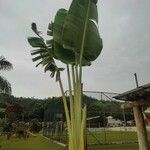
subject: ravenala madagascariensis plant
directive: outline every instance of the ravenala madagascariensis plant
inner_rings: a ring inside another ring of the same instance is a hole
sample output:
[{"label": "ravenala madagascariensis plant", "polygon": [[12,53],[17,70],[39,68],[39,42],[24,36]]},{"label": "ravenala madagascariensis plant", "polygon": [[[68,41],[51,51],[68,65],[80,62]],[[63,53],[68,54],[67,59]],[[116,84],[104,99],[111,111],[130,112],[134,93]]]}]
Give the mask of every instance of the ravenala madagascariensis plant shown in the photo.
[{"label": "ravenala madagascariensis plant", "polygon": [[[47,33],[50,37],[50,39],[46,41],[43,38],[40,31],[38,31],[36,24],[32,22],[32,29],[36,35],[36,37],[29,37],[28,41],[32,47],[37,48],[37,49],[31,51],[31,55],[35,55],[35,57],[31,60],[35,61],[39,61],[36,66],[42,65],[45,71],[51,71],[51,77],[56,77],[56,82],[58,80],[62,96],[66,118],[68,133],[68,146],[69,150],[85,150],[85,143],[84,134],[86,127],[86,106],[83,105],[82,100],[82,67],[91,65],[91,62],[95,60],[99,55],[102,49],[102,40],[100,37],[98,30],[98,19],[97,4],[97,0],[73,0],[69,9],[70,10],[59,9],[56,14],[54,21],[49,24]],[[61,72],[65,68],[58,67],[56,64],[57,61],[61,61],[62,63],[66,64],[70,99],[69,100],[70,105],[68,107],[61,77]]]}]

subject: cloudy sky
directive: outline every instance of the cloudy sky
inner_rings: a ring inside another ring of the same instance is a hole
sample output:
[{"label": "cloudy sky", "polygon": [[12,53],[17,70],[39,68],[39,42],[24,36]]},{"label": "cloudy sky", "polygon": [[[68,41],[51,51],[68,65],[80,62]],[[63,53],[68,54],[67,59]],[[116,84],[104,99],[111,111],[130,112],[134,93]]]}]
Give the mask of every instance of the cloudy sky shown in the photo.
[{"label": "cloudy sky", "polygon": [[[119,93],[135,87],[134,75],[135,71],[138,75],[140,85],[145,84],[150,82],[150,0],[99,0],[98,4],[99,18],[99,30],[104,43],[104,48],[99,58],[91,66],[84,69],[84,90],[116,92]],[[14,66],[14,70],[10,72],[1,73],[11,82],[13,90],[13,95],[17,96],[34,97],[43,98],[53,96],[60,96],[59,86],[54,80],[50,78],[48,73],[43,73],[43,68],[35,68],[35,64],[31,60],[30,52],[31,48],[27,42],[27,37],[33,35],[29,25],[33,22],[37,23],[40,30],[45,34],[46,34],[48,23],[53,20],[57,10],[60,8],[68,8],[71,0],[20,0],[0,0],[0,54],[6,57]],[[63,81],[66,81],[65,73],[63,73]],[[65,84],[65,89],[67,89],[66,82]]]}]

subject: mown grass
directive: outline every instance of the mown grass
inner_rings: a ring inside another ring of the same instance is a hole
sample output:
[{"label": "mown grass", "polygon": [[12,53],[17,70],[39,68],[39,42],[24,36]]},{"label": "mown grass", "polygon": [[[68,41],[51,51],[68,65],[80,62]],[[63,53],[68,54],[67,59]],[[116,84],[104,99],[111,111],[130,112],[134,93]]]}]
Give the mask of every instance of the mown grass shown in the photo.
[{"label": "mown grass", "polygon": [[[67,150],[67,148],[64,148],[58,145],[53,143],[49,140],[40,135],[36,136],[38,137],[30,137],[29,139],[23,140],[25,139],[12,138],[9,140],[6,139],[6,137],[0,137],[0,141],[2,148],[1,146],[0,150]],[[136,143],[131,143],[129,144],[120,144],[102,145],[93,145],[88,147],[88,150],[138,150],[138,144]],[[109,139],[113,141],[115,138],[116,133],[110,135]],[[134,137],[134,135],[131,135],[129,132],[128,137],[129,138]],[[100,136],[99,134],[96,136]],[[89,140],[91,139],[93,138],[89,138]],[[114,136],[111,137],[111,135],[112,135]]]},{"label": "mown grass", "polygon": [[[124,131],[109,131],[103,132],[105,131],[97,132],[90,132],[88,131],[86,136],[87,140],[87,142],[89,145],[92,144],[103,144],[120,143],[124,143],[137,142],[137,134],[136,132]],[[55,140],[59,140],[63,143],[67,143],[67,139],[66,134],[62,134],[64,135],[58,135],[58,137],[52,137],[57,139]]]},{"label": "mown grass", "polygon": [[36,136],[38,137],[30,137],[29,139],[23,140],[25,139],[12,138],[9,140],[7,140],[7,139],[3,137],[3,139],[1,136],[0,140],[0,144],[1,146],[0,150],[65,150],[64,148],[60,146],[53,143],[46,139],[41,136]]},{"label": "mown grass", "polygon": [[[1,146],[0,150],[67,150],[67,148],[64,148],[55,144],[50,141],[46,139],[41,136],[36,136],[38,137],[33,137],[26,140],[23,139],[19,139],[13,138],[9,140],[6,140],[6,138],[0,138],[2,147]],[[119,145],[97,145],[88,147],[88,150],[138,150],[138,145],[136,144],[121,144]]]},{"label": "mown grass", "polygon": [[135,132],[129,132],[125,131],[127,132],[120,131],[122,132],[118,131],[109,131],[105,132],[98,132],[88,133],[87,138],[88,144],[98,143],[98,142],[103,144],[107,143],[105,144],[110,143],[124,143],[133,142],[137,142],[137,133]]},{"label": "mown grass", "polygon": [[134,143],[130,144],[126,144],[112,145],[101,145],[91,146],[87,149],[90,150],[138,150],[138,144],[134,144],[136,143],[132,144]]}]

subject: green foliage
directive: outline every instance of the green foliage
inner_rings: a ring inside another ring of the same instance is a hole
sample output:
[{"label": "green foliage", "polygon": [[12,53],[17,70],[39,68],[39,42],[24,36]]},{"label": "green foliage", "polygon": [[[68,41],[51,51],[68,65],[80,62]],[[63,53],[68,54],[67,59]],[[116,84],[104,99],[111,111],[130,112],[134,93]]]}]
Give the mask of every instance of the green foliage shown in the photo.
[{"label": "green foliage", "polygon": [[0,70],[11,70],[13,67],[11,63],[4,58],[6,57],[0,56]]},{"label": "green foliage", "polygon": [[0,119],[5,117],[5,108],[0,108]]},{"label": "green foliage", "polygon": [[0,76],[0,92],[4,93],[11,94],[11,84],[6,80],[8,79],[6,79],[2,76]]},{"label": "green foliage", "polygon": [[[17,103],[23,107],[24,113],[24,119],[25,121],[29,121],[35,118],[36,118],[41,121],[42,121],[45,119],[48,121],[55,121],[55,113],[58,112],[64,113],[63,103],[62,101],[62,97],[55,97],[44,99],[27,98],[10,96],[2,94],[1,96],[0,94],[0,106],[1,110],[5,110],[6,106],[5,103]],[[114,118],[123,120],[123,118],[122,111],[120,107],[120,103],[116,102],[102,101],[100,101],[91,97],[84,95],[83,98],[83,104],[86,104],[87,106],[88,117],[91,117],[100,115],[102,116],[101,118],[105,117],[104,116],[104,113],[106,113],[106,116],[113,115]],[[133,120],[133,113],[129,110],[125,110],[126,120]],[[0,117],[3,118],[5,113],[3,113]],[[68,96],[67,101],[69,101],[69,97]],[[64,120],[66,119],[64,118],[63,118]]]},{"label": "green foliage", "polygon": [[10,133],[8,132],[12,132],[13,128],[11,123],[4,123],[3,126],[3,132]]},{"label": "green foliage", "polygon": [[[79,54],[75,52],[70,49],[68,49],[63,46],[61,45],[63,45],[62,41],[62,37],[63,29],[65,21],[65,16],[66,18],[67,14],[68,11],[64,9],[59,9],[55,17],[55,20],[53,24],[53,28],[48,28],[48,31],[50,31],[54,34],[50,35],[53,36],[54,46],[54,53],[57,59],[58,59],[64,63],[67,64],[73,64],[74,66],[76,58],[77,57],[79,57]],[[82,65],[90,65],[90,61],[89,63],[85,58],[83,58],[82,63]]]},{"label": "green foliage", "polygon": [[29,37],[28,40],[29,44],[33,47],[39,49],[35,49],[31,51],[31,55],[36,56],[31,60],[36,61],[41,61],[35,66],[38,67],[40,65],[42,65],[44,68],[45,73],[46,71],[50,71],[51,73],[51,77],[54,77],[55,73],[57,77],[56,80],[57,80],[59,72],[65,70],[62,68],[58,68],[55,62],[54,58],[56,58],[55,54],[54,56],[54,51],[53,40],[50,40],[46,42],[44,40],[41,36],[40,33],[42,32],[38,31],[37,27],[35,23],[34,24],[33,22],[31,27],[34,32],[38,37]]},{"label": "green foliage", "polygon": [[[6,80],[8,79],[6,79],[2,76],[0,76],[0,93],[12,94],[11,93],[11,84]],[[8,61],[2,56],[0,56],[0,71],[11,70],[13,68],[11,63]]]},{"label": "green foliage", "polygon": [[20,119],[22,119],[23,108],[20,104],[16,103],[12,104],[7,105],[5,113],[7,118],[8,123],[9,122],[13,122],[16,121]]},{"label": "green foliage", "polygon": [[97,7],[96,5],[97,1],[92,0],[94,1],[88,0],[84,1],[74,0],[71,5],[69,10],[61,9],[58,10],[53,23],[52,22],[49,24],[47,34],[52,37],[52,38],[45,43],[43,38],[41,37],[41,33],[37,28],[36,24],[32,22],[32,29],[34,32],[38,37],[30,37],[29,36],[28,41],[32,47],[36,48],[40,48],[31,53],[32,55],[39,54],[39,56],[34,58],[33,61],[35,61],[40,59],[44,60],[46,56],[46,61],[42,61],[38,64],[43,64],[43,67],[44,66],[48,65],[46,70],[51,70],[48,66],[53,65],[55,65],[55,70],[57,70],[56,64],[54,58],[59,60],[66,64],[75,64],[77,60],[79,65],[79,58],[81,57],[82,53],[81,48],[83,49],[83,53],[82,60],[80,60],[83,66],[84,65],[90,65],[90,62],[95,60],[99,55],[103,47],[102,40],[100,37],[97,25],[98,21],[98,16]]},{"label": "green foliage", "polygon": [[[56,81],[59,81],[60,90],[61,90],[64,109],[66,118],[68,133],[68,144],[69,150],[84,150],[85,145],[85,141],[84,134],[86,126],[86,114],[87,107],[82,105],[82,65],[90,65],[92,60],[93,62],[99,55],[103,47],[102,40],[100,37],[97,24],[98,23],[97,0],[73,0],[69,9],[70,10],[60,9],[58,10],[53,23],[49,24],[47,33],[52,39],[45,41],[38,30],[36,24],[33,22],[31,27],[37,37],[29,37],[28,41],[33,48],[39,48],[31,52],[31,55],[37,55],[31,60],[36,61],[41,61],[35,66],[44,65],[44,71],[51,71],[51,77],[54,77],[56,73]],[[63,85],[60,74],[60,71],[63,71],[63,68],[59,68],[56,64],[56,58],[66,64],[67,70],[68,83],[69,91],[69,105],[68,107],[67,99],[64,92]],[[71,64],[71,72],[69,64]],[[69,75],[72,74],[72,77]]]},{"label": "green foliage", "polygon": [[31,131],[35,133],[37,133],[41,131],[42,127],[42,123],[37,120],[39,119],[32,119],[30,123],[31,123]]},{"label": "green foliage", "polygon": [[[61,41],[61,46],[62,44],[64,48],[71,50],[76,54],[78,54],[78,56],[82,55],[82,47],[83,49],[83,54],[82,58],[86,59],[89,62],[95,60],[99,55],[102,49],[102,40],[100,37],[99,32],[97,27],[98,19],[98,15],[97,10],[96,1],[88,0],[73,0],[67,14],[64,18],[65,21],[64,21],[62,33],[60,37]],[[58,39],[55,40],[58,42],[60,42],[56,40]],[[54,32],[55,34],[55,29]]]}]

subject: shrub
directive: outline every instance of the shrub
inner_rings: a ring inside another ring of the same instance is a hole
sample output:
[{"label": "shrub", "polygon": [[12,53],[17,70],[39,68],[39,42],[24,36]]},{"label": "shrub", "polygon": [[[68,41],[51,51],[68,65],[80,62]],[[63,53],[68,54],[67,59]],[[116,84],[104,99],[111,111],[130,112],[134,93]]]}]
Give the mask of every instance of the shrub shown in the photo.
[{"label": "shrub", "polygon": [[31,122],[31,131],[35,133],[39,133],[37,132],[41,131],[42,127],[42,123],[37,120],[39,119],[32,119]]}]

